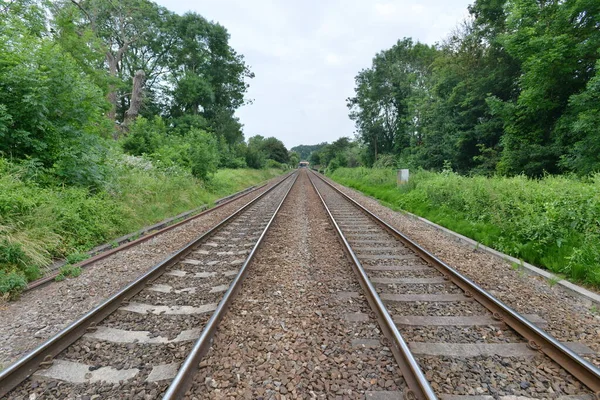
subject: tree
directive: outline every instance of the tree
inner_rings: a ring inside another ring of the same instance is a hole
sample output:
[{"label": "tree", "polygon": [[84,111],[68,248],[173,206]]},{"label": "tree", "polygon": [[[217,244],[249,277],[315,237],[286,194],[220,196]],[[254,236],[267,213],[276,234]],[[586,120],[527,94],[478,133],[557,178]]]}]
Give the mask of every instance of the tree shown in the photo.
[{"label": "tree", "polygon": [[[89,33],[99,40],[94,40],[92,44],[102,46],[101,50],[104,55],[110,77],[107,98],[112,106],[108,113],[110,119],[115,120],[119,100],[118,89],[119,78],[123,79],[123,61],[132,46],[139,43],[148,43],[153,41],[155,31],[152,26],[160,12],[160,7],[154,3],[146,0],[124,0],[117,2],[98,0],[72,0],[61,3],[61,7],[57,8],[56,13],[74,17],[73,7],[79,11],[79,18],[75,22],[75,27],[64,18],[56,18],[65,25],[60,26],[62,32],[75,31],[80,37],[89,38]],[[133,77],[133,73],[127,76],[127,81]]]},{"label": "tree", "polygon": [[436,53],[435,48],[419,43],[413,43],[412,39],[405,38],[389,49],[377,54],[373,60],[373,65],[370,69],[362,70],[355,79],[356,83],[355,96],[348,99],[349,117],[355,121],[358,139],[366,146],[369,164],[374,163],[379,154],[401,152],[410,147],[412,136],[419,133],[421,120],[418,115],[419,108],[413,106],[415,96],[423,96],[422,92],[427,90],[425,79]]},{"label": "tree", "polygon": [[102,113],[108,109],[101,90],[85,75],[71,56],[45,36],[32,35],[20,18],[10,20],[4,19],[0,28],[0,152],[7,156],[18,158],[37,158],[48,168],[59,159],[65,147],[72,146],[87,135],[106,136],[111,131]]},{"label": "tree", "polygon": [[213,173],[216,172],[219,161],[218,147],[214,136],[207,132],[200,130],[192,130],[189,134],[189,141],[190,145],[189,152],[189,156],[192,174],[197,177],[202,179],[206,179],[209,173]]},{"label": "tree", "polygon": [[328,144],[325,142],[322,143],[314,145],[299,145],[294,147],[290,149],[290,151],[298,153],[301,160],[308,160],[313,152],[317,151],[323,147]]},{"label": "tree", "polygon": [[298,153],[290,150],[288,159],[289,159],[288,163],[289,165],[294,167],[297,166],[300,161],[300,157]]},{"label": "tree", "polygon": [[271,159],[280,163],[288,163],[289,159],[288,151],[282,141],[279,140],[274,137],[269,137],[263,141],[261,146],[262,150],[265,154],[267,159]]},{"label": "tree", "polygon": [[[545,172],[554,173],[560,172],[560,160],[562,155],[569,152],[577,138],[573,133],[573,126],[566,121],[570,118],[568,110],[571,98],[594,86],[586,86],[597,73],[596,63],[599,58],[600,38],[600,5],[597,1],[579,0],[537,2],[529,0],[513,0],[507,4],[507,30],[500,35],[500,40],[509,54],[520,61],[522,72],[518,79],[519,93],[516,101],[496,101],[494,105],[496,112],[504,118],[505,133],[502,139],[504,150],[500,167],[503,173],[514,174],[523,172],[532,176],[539,176]],[[573,105],[580,103],[575,99]]]}]

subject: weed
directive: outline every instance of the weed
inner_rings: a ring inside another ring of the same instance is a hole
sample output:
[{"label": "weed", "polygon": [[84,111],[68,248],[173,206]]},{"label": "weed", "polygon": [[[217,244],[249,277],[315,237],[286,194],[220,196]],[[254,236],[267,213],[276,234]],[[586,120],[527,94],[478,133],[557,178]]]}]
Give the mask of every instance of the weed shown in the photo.
[{"label": "weed", "polygon": [[114,161],[112,177],[100,189],[93,191],[83,187],[66,186],[59,182],[54,182],[47,178],[43,185],[14,170],[12,162],[0,157],[0,293],[12,297],[30,281],[41,277],[41,270],[52,263],[53,259],[65,257],[70,264],[74,264],[86,258],[85,252],[112,239],[204,204],[209,204],[219,198],[281,174],[281,170],[254,170],[242,169],[217,171],[208,183],[193,177],[183,170],[154,168],[151,162],[139,157],[128,157]]},{"label": "weed", "polygon": [[600,220],[599,189],[600,174],[587,179],[571,176],[546,176],[541,179],[530,179],[523,176],[508,177],[461,176],[447,169],[442,173],[423,171],[411,172],[411,182],[400,187],[396,186],[396,171],[392,169],[340,168],[330,175],[337,182],[349,186],[390,205],[395,209],[406,210],[473,239],[482,244],[560,274],[571,280],[584,282],[600,287],[600,233],[596,222]]},{"label": "weed", "polygon": [[595,304],[591,306],[590,311],[592,314],[596,315],[600,315],[600,307],[599,309],[598,305]]},{"label": "weed", "polygon": [[68,264],[76,264],[89,258],[91,256],[90,255],[86,253],[77,252],[69,254],[66,258],[66,260]]},{"label": "weed", "polygon": [[26,278],[22,275],[15,272],[8,272],[0,271],[0,293],[6,298],[10,300],[17,298],[20,292],[27,286],[27,282]]},{"label": "weed", "polygon": [[59,273],[54,280],[58,281],[62,281],[68,277],[78,277],[81,273],[81,268],[68,263],[67,263],[60,268]]},{"label": "weed", "polygon": [[562,278],[555,275],[551,276],[553,277],[547,279],[547,282],[550,287],[554,287],[556,284],[562,280]]}]

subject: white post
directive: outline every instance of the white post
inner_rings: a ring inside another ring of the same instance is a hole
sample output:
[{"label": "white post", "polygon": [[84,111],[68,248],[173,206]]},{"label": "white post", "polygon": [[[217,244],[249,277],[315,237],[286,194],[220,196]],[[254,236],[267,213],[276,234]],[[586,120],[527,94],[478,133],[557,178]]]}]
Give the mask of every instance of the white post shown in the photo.
[{"label": "white post", "polygon": [[399,169],[397,175],[397,185],[399,186],[408,182],[409,180],[409,169]]}]

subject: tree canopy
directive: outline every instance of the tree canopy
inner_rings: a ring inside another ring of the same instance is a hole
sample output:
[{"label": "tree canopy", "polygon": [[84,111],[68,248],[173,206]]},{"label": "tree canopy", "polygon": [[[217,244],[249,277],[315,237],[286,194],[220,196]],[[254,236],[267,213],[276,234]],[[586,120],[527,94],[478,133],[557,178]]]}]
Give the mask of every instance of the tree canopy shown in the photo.
[{"label": "tree canopy", "polygon": [[249,80],[254,76],[242,57],[229,45],[229,34],[226,28],[195,13],[177,14],[149,0],[60,0],[53,2],[39,0],[14,0],[0,3],[0,156],[29,161],[69,183],[95,187],[104,179],[104,158],[117,147],[132,155],[147,157],[167,167],[177,165],[187,168],[196,176],[204,178],[218,167],[246,167],[255,150],[260,152],[254,166],[263,167],[268,159],[287,164],[289,155],[283,143],[274,138],[266,138],[256,150],[244,142],[243,126],[235,115],[236,110],[247,102],[246,95]]},{"label": "tree canopy", "polygon": [[598,123],[598,68],[600,57],[600,2],[589,0],[544,1],[534,0],[476,0],[470,8],[470,15],[442,44],[430,46],[405,38],[392,47],[377,54],[370,68],[360,71],[356,77],[355,95],[348,99],[349,117],[355,121],[357,137],[366,150],[365,161],[371,165],[383,154],[393,155],[401,165],[438,169],[450,165],[459,172],[541,175],[545,173],[575,172],[582,174],[600,170],[600,127]]}]

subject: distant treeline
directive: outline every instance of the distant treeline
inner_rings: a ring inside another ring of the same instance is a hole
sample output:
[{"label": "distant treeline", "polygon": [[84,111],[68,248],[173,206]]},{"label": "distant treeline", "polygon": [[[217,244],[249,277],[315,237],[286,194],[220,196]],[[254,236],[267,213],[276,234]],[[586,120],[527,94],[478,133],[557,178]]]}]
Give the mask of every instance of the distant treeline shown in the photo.
[{"label": "distant treeline", "polygon": [[430,46],[405,38],[392,47],[377,54],[370,68],[360,71],[356,77],[355,96],[348,99],[349,115],[355,122],[359,141],[365,149],[364,158],[367,165],[371,165],[382,155],[392,155],[400,165],[438,170],[449,166],[460,173],[474,173],[539,176],[545,173],[575,172],[583,175],[600,169],[600,24],[600,2],[596,0],[535,1],[531,0],[477,0],[469,8],[470,16],[441,44]]}]

